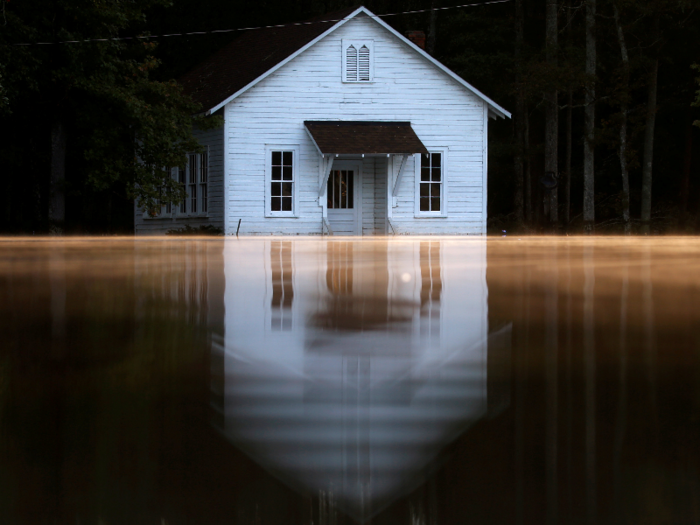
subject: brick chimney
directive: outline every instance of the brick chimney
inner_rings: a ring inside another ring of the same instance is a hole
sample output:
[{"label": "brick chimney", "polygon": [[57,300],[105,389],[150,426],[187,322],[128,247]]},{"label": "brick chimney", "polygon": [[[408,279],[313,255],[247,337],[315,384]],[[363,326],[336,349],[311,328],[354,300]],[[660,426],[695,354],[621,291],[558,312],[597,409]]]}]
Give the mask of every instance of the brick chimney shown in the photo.
[{"label": "brick chimney", "polygon": [[408,39],[422,49],[425,49],[426,37],[424,31],[416,30],[408,30],[405,34]]}]

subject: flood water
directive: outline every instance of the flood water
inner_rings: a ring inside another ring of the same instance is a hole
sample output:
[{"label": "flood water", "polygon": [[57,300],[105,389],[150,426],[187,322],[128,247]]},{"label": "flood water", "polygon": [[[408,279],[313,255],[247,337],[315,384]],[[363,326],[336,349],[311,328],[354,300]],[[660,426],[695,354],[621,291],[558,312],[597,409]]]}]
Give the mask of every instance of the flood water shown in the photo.
[{"label": "flood water", "polygon": [[233,524],[237,525],[454,524],[700,524],[700,240],[689,238],[511,238],[473,239],[432,237],[352,240],[326,239],[0,239],[0,524]]}]

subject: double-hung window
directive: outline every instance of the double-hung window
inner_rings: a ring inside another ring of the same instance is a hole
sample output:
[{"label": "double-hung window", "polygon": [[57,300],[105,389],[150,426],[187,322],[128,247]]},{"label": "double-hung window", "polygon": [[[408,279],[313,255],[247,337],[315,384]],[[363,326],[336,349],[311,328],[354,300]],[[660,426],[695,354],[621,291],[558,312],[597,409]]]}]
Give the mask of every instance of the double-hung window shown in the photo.
[{"label": "double-hung window", "polygon": [[373,41],[369,40],[364,41],[342,40],[342,78],[343,82],[355,83],[370,82],[373,80],[374,57]]},{"label": "double-hung window", "polygon": [[178,215],[183,216],[202,215],[208,213],[208,183],[209,161],[208,151],[201,153],[191,153],[187,155],[187,163],[185,168],[177,168],[176,178],[178,182],[186,191],[186,198],[179,204]]},{"label": "double-hung window", "polygon": [[268,146],[266,150],[266,216],[291,217],[296,216],[297,178],[298,146],[272,147]]},{"label": "double-hung window", "polygon": [[445,195],[445,151],[433,151],[429,153],[420,155],[420,164],[417,163],[416,178],[416,215],[421,216],[446,216]]}]

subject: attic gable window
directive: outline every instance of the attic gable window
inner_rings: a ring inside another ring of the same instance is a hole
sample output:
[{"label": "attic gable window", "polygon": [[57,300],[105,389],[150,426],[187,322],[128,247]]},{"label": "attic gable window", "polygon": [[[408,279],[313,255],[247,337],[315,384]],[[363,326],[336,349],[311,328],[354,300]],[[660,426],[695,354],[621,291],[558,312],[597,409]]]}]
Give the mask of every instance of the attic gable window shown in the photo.
[{"label": "attic gable window", "polygon": [[373,47],[373,41],[356,41],[342,40],[342,78],[343,82],[350,83],[371,82],[373,79],[374,54]]}]

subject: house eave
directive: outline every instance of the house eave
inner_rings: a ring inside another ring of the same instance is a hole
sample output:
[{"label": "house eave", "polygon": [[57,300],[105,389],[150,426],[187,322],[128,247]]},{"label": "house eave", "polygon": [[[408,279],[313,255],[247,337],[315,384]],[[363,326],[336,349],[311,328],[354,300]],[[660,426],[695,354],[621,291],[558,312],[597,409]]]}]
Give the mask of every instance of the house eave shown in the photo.
[{"label": "house eave", "polygon": [[512,118],[511,113],[506,110],[431,56],[424,50],[417,46],[363,6],[361,6],[347,16],[337,22],[320,35],[305,45],[252,81],[216,105],[206,110],[205,115],[210,115],[238,97],[288,63],[305,51],[358,15],[363,13],[395,36],[402,42],[410,47],[435,66],[441,70],[486,103],[489,109],[489,115],[493,118]]}]

